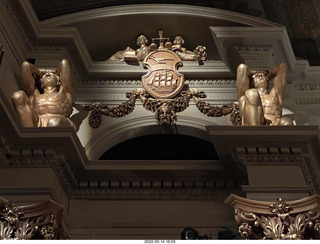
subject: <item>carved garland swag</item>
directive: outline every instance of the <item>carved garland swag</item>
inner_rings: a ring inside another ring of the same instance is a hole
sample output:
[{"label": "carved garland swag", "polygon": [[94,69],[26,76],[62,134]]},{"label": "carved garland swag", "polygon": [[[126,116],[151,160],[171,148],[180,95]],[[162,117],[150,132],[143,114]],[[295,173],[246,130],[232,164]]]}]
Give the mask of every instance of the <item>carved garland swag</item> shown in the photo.
[{"label": "carved garland swag", "polygon": [[215,106],[198,99],[207,97],[203,91],[200,92],[193,88],[186,91],[182,91],[179,96],[173,99],[154,99],[142,89],[139,88],[125,94],[128,100],[116,107],[110,108],[106,105],[101,105],[99,102],[84,106],[84,110],[91,111],[89,118],[89,125],[94,128],[98,128],[100,126],[102,119],[102,115],[110,117],[116,117],[116,118],[125,116],[134,111],[136,99],[140,99],[145,109],[155,113],[155,119],[158,124],[175,124],[177,120],[176,113],[184,111],[189,105],[190,99],[192,98],[200,112],[210,117],[219,117],[230,114],[230,119],[233,125],[240,125],[241,119],[239,115],[238,104],[237,102],[230,103],[221,107]]}]

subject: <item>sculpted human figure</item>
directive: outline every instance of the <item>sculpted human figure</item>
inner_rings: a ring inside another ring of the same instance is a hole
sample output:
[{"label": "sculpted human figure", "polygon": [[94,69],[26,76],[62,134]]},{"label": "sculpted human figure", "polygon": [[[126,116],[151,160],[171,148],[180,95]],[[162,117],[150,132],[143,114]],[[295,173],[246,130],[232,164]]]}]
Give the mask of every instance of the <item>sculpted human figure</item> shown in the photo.
[{"label": "sculpted human figure", "polygon": [[107,61],[123,61],[125,60],[124,55],[125,57],[125,53],[135,53],[135,50],[130,47],[128,47],[124,50],[120,51],[118,51],[110,57]]},{"label": "sculpted human figure", "polygon": [[140,35],[137,39],[137,44],[140,48],[135,51],[138,62],[139,61],[145,60],[144,59],[150,51],[150,49],[148,45],[147,47],[148,41],[148,40],[144,35]]},{"label": "sculpted human figure", "polygon": [[[58,70],[39,70],[32,64],[26,61],[22,65],[22,74],[24,89],[16,92],[12,95],[12,100],[15,108],[24,127],[42,127],[71,126],[75,128],[74,124],[69,117],[73,110],[73,104],[71,92],[70,68],[69,63],[65,58],[60,62]],[[38,89],[37,86],[41,86],[41,89]]]},{"label": "sculpted human figure", "polygon": [[148,42],[147,38],[143,35],[141,35],[137,38],[137,42],[136,42],[139,47],[137,50],[132,49],[131,47],[127,47],[125,50],[116,52],[116,53],[109,58],[108,61],[142,61],[150,51],[150,48],[147,46]]},{"label": "sculpted human figure", "polygon": [[176,120],[176,114],[174,110],[174,107],[170,104],[171,103],[163,102],[158,108],[155,113],[155,115],[156,119],[159,124],[174,124]]},{"label": "sculpted human figure", "polygon": [[185,41],[184,40],[182,36],[176,36],[174,41],[174,45],[172,46],[171,50],[175,52],[182,60],[187,61],[197,61],[195,60],[201,61],[205,61],[206,59],[206,48],[203,46],[199,46],[196,48],[194,52],[190,51],[189,51],[184,47],[183,46]]},{"label": "sculpted human figure", "polygon": [[194,52],[189,51],[185,48],[183,47],[184,41],[183,37],[181,36],[176,36],[174,42],[173,42],[174,44],[171,49],[173,51],[183,60],[197,60],[196,55],[195,56]]},{"label": "sculpted human figure", "polygon": [[[292,120],[286,117],[282,117],[282,106],[283,96],[286,85],[286,63],[281,63],[274,68],[271,72],[265,71],[259,71],[251,70],[246,64],[241,64],[238,66],[236,83],[237,89],[237,95],[239,106],[240,115],[242,119],[242,125],[292,125]],[[269,93],[268,90],[271,79],[274,79],[274,84]]]}]

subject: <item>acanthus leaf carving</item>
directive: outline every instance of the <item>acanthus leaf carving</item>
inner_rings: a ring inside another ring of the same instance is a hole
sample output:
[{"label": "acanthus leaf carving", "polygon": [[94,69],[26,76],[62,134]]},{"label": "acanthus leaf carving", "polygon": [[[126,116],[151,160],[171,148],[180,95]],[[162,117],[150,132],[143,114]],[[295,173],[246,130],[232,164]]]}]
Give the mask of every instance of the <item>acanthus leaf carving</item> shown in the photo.
[{"label": "acanthus leaf carving", "polygon": [[[240,228],[238,228],[240,235],[247,239],[283,240],[320,239],[320,209],[318,206],[317,208],[296,213],[291,213],[294,209],[280,198],[277,198],[269,207],[271,214],[258,214],[239,209],[235,209],[235,219]],[[308,235],[307,233],[308,228]]]},{"label": "acanthus leaf carving", "polygon": [[24,212],[20,212],[20,207],[17,207],[11,202],[0,203],[0,240],[26,240],[33,239],[36,234],[40,234],[43,239],[68,239],[69,235],[62,229],[56,218],[55,214],[48,210],[44,213],[35,213],[30,215],[30,213],[25,215]]}]

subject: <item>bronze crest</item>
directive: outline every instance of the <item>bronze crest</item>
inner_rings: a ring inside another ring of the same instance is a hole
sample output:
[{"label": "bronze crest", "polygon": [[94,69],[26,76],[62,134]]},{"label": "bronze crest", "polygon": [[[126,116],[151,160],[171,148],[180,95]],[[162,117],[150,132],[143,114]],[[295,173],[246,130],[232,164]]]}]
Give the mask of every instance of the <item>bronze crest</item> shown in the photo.
[{"label": "bronze crest", "polygon": [[177,70],[178,67],[182,66],[182,62],[178,55],[173,52],[165,49],[161,50],[162,49],[152,52],[146,56],[143,62],[144,67],[149,69],[149,71],[146,75],[142,76],[142,84],[147,93],[149,93],[152,97],[160,99],[169,99],[174,97],[181,92],[184,84],[184,75],[179,73]]},{"label": "bronze crest", "polygon": [[169,38],[163,36],[163,31],[159,30],[159,38],[152,38],[152,43],[148,46],[146,37],[142,35],[138,37],[137,43],[141,47],[135,51],[131,48],[116,53],[107,61],[126,61],[126,62],[143,60],[143,67],[149,69],[147,74],[141,77],[141,82],[144,89],[138,88],[132,91],[126,93],[128,100],[115,107],[111,108],[98,102],[85,106],[83,110],[91,111],[89,118],[90,127],[97,128],[101,125],[102,115],[116,118],[125,116],[133,112],[137,98],[141,101],[144,108],[154,113],[156,122],[162,125],[175,124],[177,119],[176,113],[184,111],[189,105],[190,100],[193,99],[200,112],[211,117],[218,117],[230,114],[230,119],[233,124],[239,124],[240,118],[238,104],[234,103],[228,104],[221,107],[215,106],[200,100],[200,98],[205,98],[206,96],[204,92],[191,88],[183,90],[184,86],[184,75],[179,73],[177,69],[183,65],[181,60],[196,61],[202,63],[206,58],[206,48],[203,46],[199,46],[192,52],[183,47],[184,41],[182,36],[176,36],[173,46]]}]

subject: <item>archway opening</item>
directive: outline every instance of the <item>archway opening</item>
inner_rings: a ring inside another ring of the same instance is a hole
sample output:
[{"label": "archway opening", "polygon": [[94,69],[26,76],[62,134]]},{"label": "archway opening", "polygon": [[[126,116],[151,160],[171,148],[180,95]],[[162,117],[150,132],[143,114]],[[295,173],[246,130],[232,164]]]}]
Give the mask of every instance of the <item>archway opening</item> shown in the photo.
[{"label": "archway opening", "polygon": [[215,149],[212,143],[192,136],[173,134],[156,134],[154,135],[141,136],[123,142],[116,145],[104,153],[98,160],[217,160],[219,159]]}]

